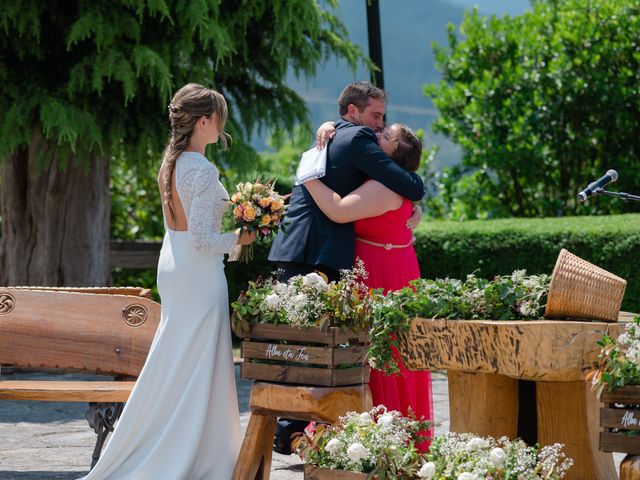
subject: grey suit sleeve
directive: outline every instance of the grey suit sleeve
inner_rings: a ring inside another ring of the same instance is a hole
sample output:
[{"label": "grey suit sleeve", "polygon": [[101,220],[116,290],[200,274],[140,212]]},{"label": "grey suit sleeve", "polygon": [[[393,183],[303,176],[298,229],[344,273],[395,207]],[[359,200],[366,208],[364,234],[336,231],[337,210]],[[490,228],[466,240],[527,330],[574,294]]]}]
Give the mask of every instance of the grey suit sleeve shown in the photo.
[{"label": "grey suit sleeve", "polygon": [[367,128],[362,128],[354,137],[351,144],[353,155],[351,162],[354,167],[362,172],[368,177],[381,183],[391,190],[413,201],[421,200],[425,193],[423,181],[420,176],[403,168],[385,154],[380,147],[373,131]]}]

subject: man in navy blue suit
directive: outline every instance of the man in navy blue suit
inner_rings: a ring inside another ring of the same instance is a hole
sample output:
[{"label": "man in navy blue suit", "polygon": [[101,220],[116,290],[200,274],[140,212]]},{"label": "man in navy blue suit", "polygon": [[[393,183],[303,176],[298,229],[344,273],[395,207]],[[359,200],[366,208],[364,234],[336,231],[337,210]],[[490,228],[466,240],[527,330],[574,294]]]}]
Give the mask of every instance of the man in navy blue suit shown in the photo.
[{"label": "man in navy blue suit", "polygon": [[[358,188],[368,178],[376,180],[395,192],[413,201],[419,201],[424,195],[424,186],[421,178],[415,173],[406,171],[384,153],[378,145],[376,132],[383,130],[387,97],[386,93],[369,82],[356,82],[345,87],[338,100],[340,119],[335,122],[336,134],[327,147],[326,175],[320,180],[342,197]],[[339,270],[352,268],[354,263],[355,236],[353,223],[337,224],[328,219],[318,207],[304,185],[294,186],[284,224],[286,233],[280,231],[274,239],[268,258],[282,271],[280,278],[283,282],[296,275],[302,275],[315,271],[321,271],[331,280],[339,280]],[[273,450],[286,454],[290,453],[290,437],[292,433],[302,431],[307,422],[297,420],[279,419]]]}]

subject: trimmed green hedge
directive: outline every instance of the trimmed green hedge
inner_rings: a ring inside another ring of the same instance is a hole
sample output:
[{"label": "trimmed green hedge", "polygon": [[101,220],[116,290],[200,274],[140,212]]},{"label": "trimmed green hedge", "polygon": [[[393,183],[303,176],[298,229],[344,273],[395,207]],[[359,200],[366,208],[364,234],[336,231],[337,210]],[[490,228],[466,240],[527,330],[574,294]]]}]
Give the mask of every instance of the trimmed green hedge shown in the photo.
[{"label": "trimmed green hedge", "polygon": [[[511,219],[456,222],[423,221],[416,231],[416,251],[419,259],[422,276],[426,278],[450,277],[463,279],[468,274],[478,270],[478,276],[489,278],[499,274],[508,274],[517,269],[526,269],[529,274],[552,273],[560,249],[565,248],[576,255],[626,279],[628,283],[622,307],[626,311],[640,312],[640,269],[636,266],[640,256],[640,214],[620,215],[590,217],[586,216],[536,219]],[[248,264],[227,263],[226,268],[230,299],[234,300],[249,281],[260,275],[267,276],[275,267],[266,260],[271,244],[254,244],[254,261]],[[114,277],[115,283],[133,284],[131,277],[120,278]],[[155,280],[155,270],[147,276]]]},{"label": "trimmed green hedge", "polygon": [[499,274],[507,274],[517,269],[526,269],[530,274],[552,273],[560,249],[565,248],[576,255],[623,278],[628,282],[622,309],[635,312],[640,312],[640,272],[636,263],[640,258],[640,215],[635,214],[592,217],[588,216],[534,219],[511,219],[457,222],[423,222],[416,231],[416,249],[423,277],[430,278],[444,277],[463,278],[469,273],[478,270],[478,276],[489,278]]}]

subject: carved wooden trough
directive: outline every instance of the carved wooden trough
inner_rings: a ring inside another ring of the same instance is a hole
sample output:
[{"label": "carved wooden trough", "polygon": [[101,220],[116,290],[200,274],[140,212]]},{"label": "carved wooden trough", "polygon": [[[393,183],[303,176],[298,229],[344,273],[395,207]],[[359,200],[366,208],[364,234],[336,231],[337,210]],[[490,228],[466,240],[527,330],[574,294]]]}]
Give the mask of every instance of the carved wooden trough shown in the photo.
[{"label": "carved wooden trough", "polygon": [[[448,370],[450,417],[450,431],[469,432],[485,436],[525,437],[523,429],[533,427],[534,440],[542,446],[555,443],[564,443],[564,452],[576,462],[565,478],[610,480],[617,477],[611,454],[598,451],[600,402],[584,377],[595,366],[599,348],[596,343],[605,333],[615,338],[624,328],[623,324],[613,323],[544,320],[534,321],[426,320],[412,319],[409,331],[401,336],[399,351],[408,369],[415,370]],[[534,382],[529,390],[521,388],[524,380]],[[630,314],[621,313],[620,321],[631,320]]]}]

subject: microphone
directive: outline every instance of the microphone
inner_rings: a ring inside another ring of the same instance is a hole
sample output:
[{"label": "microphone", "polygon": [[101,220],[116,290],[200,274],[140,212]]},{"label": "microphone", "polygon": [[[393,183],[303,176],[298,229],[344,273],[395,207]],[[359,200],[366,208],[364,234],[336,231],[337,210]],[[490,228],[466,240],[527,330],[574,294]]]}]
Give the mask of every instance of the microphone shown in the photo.
[{"label": "microphone", "polygon": [[582,202],[586,201],[588,197],[594,195],[597,191],[602,188],[609,183],[614,182],[618,179],[618,174],[615,170],[611,169],[606,172],[606,174],[594,182],[590,183],[584,190],[578,193],[578,200]]}]

